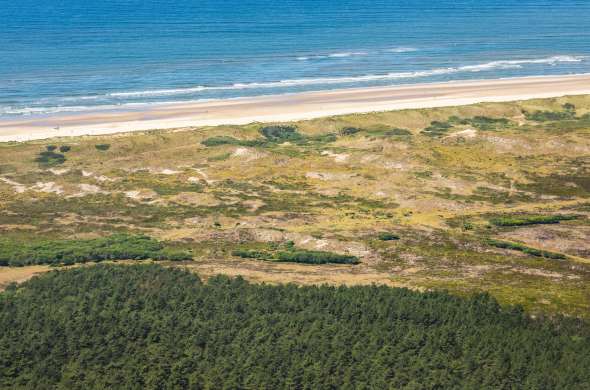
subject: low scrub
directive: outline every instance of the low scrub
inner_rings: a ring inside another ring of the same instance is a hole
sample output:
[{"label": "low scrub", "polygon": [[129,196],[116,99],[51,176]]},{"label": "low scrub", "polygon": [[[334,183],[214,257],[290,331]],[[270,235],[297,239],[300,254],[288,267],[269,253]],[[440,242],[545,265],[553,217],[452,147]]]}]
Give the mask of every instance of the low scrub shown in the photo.
[{"label": "low scrub", "polygon": [[42,166],[50,167],[63,164],[66,160],[66,158],[63,154],[54,152],[53,150],[49,150],[40,152],[35,160],[38,163]]},{"label": "low scrub", "polygon": [[466,118],[450,117],[448,122],[463,125],[469,125],[474,127],[479,130],[486,131],[490,131],[508,127],[511,123],[509,119],[503,118],[497,118],[482,116],[475,116],[471,118]]},{"label": "low scrub", "polygon": [[264,139],[246,140],[242,140],[229,136],[217,136],[208,138],[202,141],[201,144],[208,147],[212,147],[224,145],[233,145],[251,147],[270,147],[274,145],[289,141],[299,145],[304,145],[310,143],[330,143],[337,140],[336,134],[331,133],[308,137],[298,133],[296,127],[292,126],[268,126],[260,129],[260,133],[265,137]]},{"label": "low scrub", "polygon": [[522,244],[505,241],[490,239],[487,243],[498,248],[514,250],[522,252],[533,256],[559,260],[566,259],[566,256],[562,254],[538,249],[529,247]]},{"label": "low scrub", "polygon": [[359,259],[355,256],[338,254],[324,251],[313,251],[295,248],[291,243],[277,248],[272,248],[269,250],[236,250],[232,252],[232,255],[243,258],[264,260],[278,262],[290,262],[308,264],[355,264],[359,263]]},{"label": "low scrub", "polygon": [[95,148],[100,151],[105,151],[109,150],[111,145],[109,144],[99,144],[95,145]]},{"label": "low scrub", "polygon": [[437,137],[443,135],[449,131],[453,126],[449,122],[432,121],[430,125],[422,130],[422,132],[429,136],[433,137]]},{"label": "low scrub", "polygon": [[232,145],[253,147],[256,146],[261,146],[266,142],[263,140],[241,140],[228,136],[217,136],[211,137],[206,139],[201,142],[201,144],[208,147],[212,147],[224,145]]},{"label": "low scrub", "polygon": [[538,122],[555,121],[576,119],[576,109],[574,104],[567,103],[562,106],[565,111],[536,111],[532,113],[527,112],[523,112],[526,119]]},{"label": "low scrub", "polygon": [[540,224],[556,224],[561,221],[572,220],[577,218],[576,216],[566,215],[524,215],[520,216],[511,216],[495,218],[490,220],[490,223],[497,226],[524,226]]},{"label": "low scrub", "polygon": [[343,255],[330,252],[320,251],[312,251],[297,249],[298,250],[284,251],[280,251],[276,253],[276,261],[283,262],[292,262],[308,264],[326,264],[330,263],[337,264],[356,264],[359,262],[357,256],[347,255]]},{"label": "low scrub", "polygon": [[340,130],[340,134],[343,136],[348,136],[353,135],[360,132],[361,130],[361,129],[354,127],[345,127]]},{"label": "low scrub", "polygon": [[96,262],[107,260],[129,259],[136,260],[152,259],[157,260],[187,260],[192,258],[189,253],[166,248],[161,242],[147,236],[141,235],[116,234],[108,237],[92,239],[52,240],[25,242],[19,242],[0,238],[0,265],[7,266],[20,266],[40,264],[70,265],[75,263]]},{"label": "low scrub", "polygon": [[280,125],[273,125],[271,126],[265,126],[260,129],[260,133],[267,139],[272,142],[277,142],[296,141],[302,139],[303,137],[297,130],[296,126]]},{"label": "low scrub", "polygon": [[367,136],[380,138],[393,137],[399,136],[404,137],[412,136],[412,132],[406,129],[400,128],[377,128],[375,129],[371,129],[366,132]]},{"label": "low scrub", "polygon": [[382,232],[378,234],[378,239],[382,241],[389,241],[398,240],[401,238],[397,235],[392,233],[386,232]]}]

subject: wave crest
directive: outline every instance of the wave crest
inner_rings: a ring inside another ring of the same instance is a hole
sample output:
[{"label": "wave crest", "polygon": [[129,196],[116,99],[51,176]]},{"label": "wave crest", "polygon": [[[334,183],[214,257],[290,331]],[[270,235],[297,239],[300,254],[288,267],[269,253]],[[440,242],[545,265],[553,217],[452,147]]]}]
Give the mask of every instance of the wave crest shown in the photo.
[{"label": "wave crest", "polygon": [[561,55],[546,58],[515,60],[502,60],[472,65],[467,65],[458,67],[438,68],[429,70],[402,72],[395,72],[383,74],[374,74],[354,76],[290,79],[267,82],[236,83],[231,85],[221,86],[199,86],[187,88],[154,90],[113,93],[107,95],[110,97],[134,97],[157,96],[183,95],[205,91],[228,90],[261,89],[280,88],[302,86],[336,84],[345,84],[374,81],[419,78],[441,75],[468,72],[479,72],[500,69],[520,68],[527,64],[545,64],[554,65],[564,62],[582,62],[586,57]]}]

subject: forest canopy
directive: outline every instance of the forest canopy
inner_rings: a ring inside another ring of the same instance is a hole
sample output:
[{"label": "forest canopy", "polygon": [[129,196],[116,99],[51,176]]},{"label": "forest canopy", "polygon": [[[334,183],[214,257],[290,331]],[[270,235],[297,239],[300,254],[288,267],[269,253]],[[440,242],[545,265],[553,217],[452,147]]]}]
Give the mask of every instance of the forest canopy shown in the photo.
[{"label": "forest canopy", "polygon": [[419,292],[382,286],[346,287],[251,284],[240,278],[216,277],[204,282],[188,271],[151,264],[125,266],[101,264],[45,274],[20,285],[12,285],[0,295],[0,388],[59,388],[78,389],[101,388],[160,389],[185,388],[223,389],[251,388],[344,389],[493,388],[570,389],[587,387],[590,383],[590,334],[587,324],[571,319],[531,319],[518,307],[502,307],[487,294],[460,299],[443,292]]}]

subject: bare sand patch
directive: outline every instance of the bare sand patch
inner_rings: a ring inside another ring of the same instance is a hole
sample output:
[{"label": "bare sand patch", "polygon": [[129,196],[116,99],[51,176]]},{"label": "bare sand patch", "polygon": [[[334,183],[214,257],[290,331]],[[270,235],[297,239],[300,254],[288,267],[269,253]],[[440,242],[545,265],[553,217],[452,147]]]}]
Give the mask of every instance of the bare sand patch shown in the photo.
[{"label": "bare sand patch", "polygon": [[25,281],[31,278],[36,275],[50,271],[52,268],[48,266],[42,265],[33,265],[35,266],[13,267],[0,267],[0,290],[2,290],[11,283],[20,283]]}]

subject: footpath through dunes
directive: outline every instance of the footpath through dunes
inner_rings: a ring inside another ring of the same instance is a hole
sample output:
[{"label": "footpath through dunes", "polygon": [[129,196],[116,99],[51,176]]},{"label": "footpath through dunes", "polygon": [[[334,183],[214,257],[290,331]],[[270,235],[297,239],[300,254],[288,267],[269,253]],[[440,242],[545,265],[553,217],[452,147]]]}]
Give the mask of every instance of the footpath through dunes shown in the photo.
[{"label": "footpath through dunes", "polygon": [[206,278],[216,274],[241,275],[253,282],[346,285],[376,284],[408,287],[420,291],[442,289],[461,296],[486,291],[502,304],[520,304],[533,316],[560,314],[588,318],[590,309],[590,96],[575,96],[550,99],[348,115],[285,123],[238,125],[65,138],[0,144],[0,262],[1,270],[18,282],[39,267],[107,261],[161,262],[167,266],[186,267]]},{"label": "footpath through dunes", "polygon": [[245,124],[255,122],[294,121],[336,115],[417,108],[454,106],[484,102],[499,102],[575,95],[590,94],[590,75],[581,75],[528,77],[520,78],[454,82],[335,90],[198,102],[185,102],[161,104],[153,104],[137,107],[104,110],[94,109],[77,113],[62,113],[0,120],[0,142],[33,140],[55,137],[109,134],[123,132],[230,124]]},{"label": "footpath through dunes", "polygon": [[381,286],[341,287],[250,284],[242,279],[219,276],[203,282],[196,275],[182,270],[151,265],[97,265],[46,274],[0,292],[0,388],[123,388],[138,389],[182,388],[289,388],[330,389],[337,388],[404,389],[427,388],[524,388],[583,389],[590,385],[590,329],[587,323],[567,318],[531,319],[518,307],[502,307],[486,293],[463,299],[440,292],[423,293]]}]

